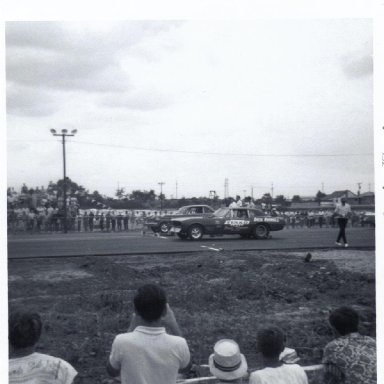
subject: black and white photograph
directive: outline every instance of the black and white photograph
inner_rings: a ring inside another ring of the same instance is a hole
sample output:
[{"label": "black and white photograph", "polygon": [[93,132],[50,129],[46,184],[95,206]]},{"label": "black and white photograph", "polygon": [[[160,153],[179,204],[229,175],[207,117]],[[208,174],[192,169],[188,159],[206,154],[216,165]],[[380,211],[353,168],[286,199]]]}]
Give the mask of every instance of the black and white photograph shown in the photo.
[{"label": "black and white photograph", "polygon": [[124,13],[120,19],[12,18],[4,20],[6,123],[5,131],[6,229],[6,308],[2,312],[8,319],[8,364],[8,382],[14,384],[50,383],[61,384],[185,384],[192,383],[377,384],[377,295],[376,242],[383,213],[378,208],[382,187],[375,174],[384,166],[378,149],[375,114],[375,20],[372,15],[320,17],[257,17],[253,14],[249,17],[204,18],[128,17]]}]

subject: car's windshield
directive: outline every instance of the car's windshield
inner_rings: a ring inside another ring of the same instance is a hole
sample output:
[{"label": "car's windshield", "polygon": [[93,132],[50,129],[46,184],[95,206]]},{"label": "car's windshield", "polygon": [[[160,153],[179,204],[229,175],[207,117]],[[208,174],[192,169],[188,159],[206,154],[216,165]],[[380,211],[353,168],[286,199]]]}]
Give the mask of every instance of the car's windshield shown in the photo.
[{"label": "car's windshield", "polygon": [[187,210],[187,209],[186,207],[182,207],[178,209],[175,214],[185,214]]},{"label": "car's windshield", "polygon": [[215,217],[216,216],[223,217],[228,213],[229,209],[230,208],[220,208],[214,212]]}]

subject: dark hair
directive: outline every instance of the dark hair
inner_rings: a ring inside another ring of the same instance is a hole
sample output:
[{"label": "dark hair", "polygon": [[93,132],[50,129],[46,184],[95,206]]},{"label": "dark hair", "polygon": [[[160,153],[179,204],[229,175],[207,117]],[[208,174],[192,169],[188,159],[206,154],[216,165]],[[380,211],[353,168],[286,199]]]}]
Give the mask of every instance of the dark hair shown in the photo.
[{"label": "dark hair", "polygon": [[329,321],[332,327],[334,327],[340,335],[344,335],[358,331],[359,317],[357,312],[353,309],[349,307],[345,306],[338,308],[331,312],[329,316]]},{"label": "dark hair", "polygon": [[153,322],[160,319],[166,309],[167,301],[165,291],[159,286],[152,284],[148,284],[139,288],[134,298],[134,306],[137,313],[139,315],[146,321]]},{"label": "dark hair", "polygon": [[257,332],[257,343],[258,349],[264,357],[270,358],[274,358],[279,357],[279,354],[284,350],[285,342],[285,337],[283,332],[280,328],[273,326],[269,327],[263,328]]},{"label": "dark hair", "polygon": [[13,312],[9,317],[9,341],[11,345],[15,348],[20,349],[30,347],[36,344],[40,337],[42,328],[42,324],[40,316],[38,313],[26,312]]}]

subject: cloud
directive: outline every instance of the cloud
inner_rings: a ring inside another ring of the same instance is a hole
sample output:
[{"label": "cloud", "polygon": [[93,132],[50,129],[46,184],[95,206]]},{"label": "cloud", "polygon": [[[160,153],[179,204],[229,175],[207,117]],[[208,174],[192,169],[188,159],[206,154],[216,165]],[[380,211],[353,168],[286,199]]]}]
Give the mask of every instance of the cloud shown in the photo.
[{"label": "cloud", "polygon": [[126,90],[129,85],[128,76],[119,66],[117,62],[112,60],[108,61],[103,55],[96,51],[90,55],[80,51],[77,54],[69,55],[64,52],[47,51],[34,48],[20,48],[16,49],[13,47],[8,49],[6,68],[8,81],[32,87],[47,88],[62,90],[79,90],[93,92],[120,92]]},{"label": "cloud", "polygon": [[121,95],[113,94],[106,96],[102,97],[99,101],[99,105],[108,107],[113,108],[122,108],[134,110],[140,110],[145,111],[164,108],[169,106],[173,104],[173,99],[171,96],[159,93],[154,90],[148,90],[144,91],[136,91],[129,94]]},{"label": "cloud", "polygon": [[7,80],[24,85],[51,88],[65,90],[78,90],[90,92],[122,92],[128,89],[130,84],[129,73],[122,68],[120,61],[134,46],[149,37],[166,32],[178,23],[148,22],[103,23],[24,22],[9,22],[6,26]]},{"label": "cloud", "polygon": [[13,84],[7,84],[7,95],[6,99],[7,111],[8,114],[20,116],[41,117],[48,116],[54,114],[58,107],[59,103],[58,99],[52,97],[52,93],[47,91],[32,89],[31,88]]},{"label": "cloud", "polygon": [[[166,37],[170,31],[180,26],[182,22],[140,21],[130,22],[6,22],[6,57],[7,99],[7,114],[35,116],[48,116],[60,109],[60,103],[51,99],[67,92],[80,92],[106,95],[99,104],[110,107],[123,107],[131,109],[148,110],[166,107],[170,102],[169,98],[154,91],[129,94],[134,90],[131,79],[134,75],[131,67],[124,65],[124,59],[129,55],[138,56],[148,62],[156,61],[158,52],[172,50],[173,46]],[[153,54],[143,55],[143,47],[147,47]],[[154,46],[151,42],[154,38],[160,44]]]},{"label": "cloud", "polygon": [[358,56],[344,56],[343,64],[342,65],[343,71],[346,76],[350,78],[359,78],[371,75],[373,74],[373,57],[370,55],[362,55]]}]

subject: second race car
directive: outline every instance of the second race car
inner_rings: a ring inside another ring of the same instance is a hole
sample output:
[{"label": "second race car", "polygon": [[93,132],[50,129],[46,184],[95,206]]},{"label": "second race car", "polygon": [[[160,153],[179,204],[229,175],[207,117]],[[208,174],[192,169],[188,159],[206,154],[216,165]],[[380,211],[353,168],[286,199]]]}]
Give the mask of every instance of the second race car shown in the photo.
[{"label": "second race car", "polygon": [[173,215],[155,216],[151,216],[146,219],[145,224],[148,227],[155,233],[167,234],[171,226],[171,219],[176,218],[182,216],[188,216],[188,217],[196,215],[203,215],[212,214],[214,211],[214,209],[207,205],[190,205],[188,206],[184,206],[178,209]]}]

